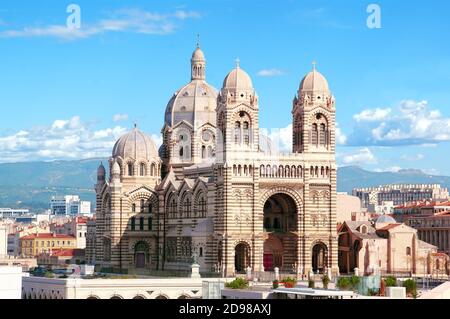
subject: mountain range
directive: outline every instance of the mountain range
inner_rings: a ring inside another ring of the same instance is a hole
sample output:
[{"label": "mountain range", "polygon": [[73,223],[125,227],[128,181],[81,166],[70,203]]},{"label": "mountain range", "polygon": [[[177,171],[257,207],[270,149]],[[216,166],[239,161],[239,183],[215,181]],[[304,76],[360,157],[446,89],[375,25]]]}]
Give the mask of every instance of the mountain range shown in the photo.
[{"label": "mountain range", "polygon": [[[107,159],[87,159],[89,160],[69,161],[35,162],[8,163],[0,164],[0,207],[23,208],[29,208],[33,211],[42,211],[48,209],[51,196],[68,194],[79,195],[81,199],[91,201],[94,207],[95,198],[94,185],[96,181],[96,171],[100,162],[107,164]],[[338,183],[337,187],[339,192],[351,192],[353,188],[405,183],[412,184],[440,184],[444,187],[450,188],[450,176],[437,176],[426,174],[419,170],[412,169],[395,172],[371,172],[356,166],[348,166],[338,168]]]}]

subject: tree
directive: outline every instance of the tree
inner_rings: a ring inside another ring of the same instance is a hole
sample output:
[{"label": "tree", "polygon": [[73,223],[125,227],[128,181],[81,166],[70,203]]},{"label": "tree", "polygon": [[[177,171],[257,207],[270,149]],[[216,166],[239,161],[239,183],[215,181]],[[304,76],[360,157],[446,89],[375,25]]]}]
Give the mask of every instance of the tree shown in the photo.
[{"label": "tree", "polygon": [[322,278],[322,281],[324,289],[328,289],[328,286],[331,280],[330,279],[328,276],[328,275],[325,274]]}]

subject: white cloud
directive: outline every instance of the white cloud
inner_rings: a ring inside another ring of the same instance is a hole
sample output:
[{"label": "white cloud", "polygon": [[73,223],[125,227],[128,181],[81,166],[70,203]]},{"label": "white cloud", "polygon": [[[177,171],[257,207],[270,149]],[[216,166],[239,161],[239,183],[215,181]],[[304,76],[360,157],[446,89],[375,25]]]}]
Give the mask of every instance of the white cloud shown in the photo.
[{"label": "white cloud", "polygon": [[128,130],[120,126],[97,130],[82,122],[79,116],[75,116],[68,120],[55,120],[51,125],[38,127],[34,127],[28,130],[23,130],[8,136],[0,137],[0,144],[1,162],[14,162],[40,160],[71,159],[80,159],[110,156],[113,147],[117,139]]},{"label": "white cloud", "polygon": [[265,77],[269,77],[280,76],[285,75],[285,72],[281,70],[274,68],[272,69],[266,69],[260,70],[257,74],[258,76]]},{"label": "white cloud", "polygon": [[338,123],[336,123],[336,127],[335,131],[336,137],[336,144],[339,145],[345,145],[347,142],[347,137],[341,130]]},{"label": "white cloud", "polygon": [[371,151],[368,147],[360,149],[353,153],[340,155],[342,163],[346,165],[355,165],[372,164],[377,163],[377,160],[375,156]]},{"label": "white cloud", "polygon": [[408,161],[419,161],[425,158],[425,155],[420,153],[413,155],[402,155],[401,158]]},{"label": "white cloud", "polygon": [[[274,155],[280,153],[288,153],[292,151],[292,133],[293,127],[291,123],[287,127],[283,128],[274,128],[269,130],[265,128],[260,128],[260,144],[264,151],[268,151],[267,147],[270,147],[270,152]],[[270,141],[270,145],[265,145],[267,144],[265,140],[261,140],[265,138],[263,137],[267,137]]]},{"label": "white cloud", "polygon": [[161,134],[152,134],[151,137],[153,141],[154,141],[157,146],[158,150],[159,148],[163,143],[163,138]]},{"label": "white cloud", "polygon": [[32,27],[25,27],[20,30],[8,30],[0,31],[0,38],[46,37],[51,37],[68,40],[87,38],[92,36],[109,32],[123,32],[147,34],[158,35],[164,35],[172,33],[179,27],[180,22],[188,19],[192,19],[201,17],[200,13],[193,11],[177,10],[171,13],[160,13],[145,11],[138,9],[121,9],[112,13],[108,18],[100,20],[91,24],[85,23],[82,19],[82,25],[80,29],[71,29],[64,25],[52,25]]},{"label": "white cloud", "polygon": [[348,137],[348,141],[347,145],[358,146],[369,146],[373,145],[382,146],[413,145],[421,145],[434,144],[446,141],[450,141],[450,118],[443,117],[441,113],[437,110],[430,109],[427,101],[423,101],[403,100],[395,110],[378,108],[370,110],[366,110],[354,116],[355,122],[355,126],[353,132]]},{"label": "white cloud", "polygon": [[379,169],[374,169],[375,172],[385,172],[398,173],[401,169],[402,171],[402,168],[398,166],[391,166],[393,167],[382,168],[384,169],[377,168]]},{"label": "white cloud", "polygon": [[117,114],[113,116],[113,121],[116,122],[124,121],[128,120],[129,117],[128,114]]},{"label": "white cloud", "polygon": [[353,116],[353,117],[357,122],[368,121],[378,121],[383,120],[388,117],[392,110],[389,108],[385,109],[378,108],[374,109],[369,109],[365,110],[360,113]]}]

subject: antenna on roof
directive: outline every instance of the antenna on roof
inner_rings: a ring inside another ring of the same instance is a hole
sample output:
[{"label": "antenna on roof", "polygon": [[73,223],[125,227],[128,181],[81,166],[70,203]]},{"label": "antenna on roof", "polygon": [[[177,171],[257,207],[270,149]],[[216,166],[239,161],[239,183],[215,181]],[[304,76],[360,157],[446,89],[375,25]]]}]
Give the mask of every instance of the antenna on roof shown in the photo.
[{"label": "antenna on roof", "polygon": [[200,49],[200,34],[197,34],[197,45],[196,43],[198,49],[199,47]]},{"label": "antenna on roof", "polygon": [[236,68],[239,68],[240,66],[240,59],[238,58],[237,57],[235,61],[236,64]]}]

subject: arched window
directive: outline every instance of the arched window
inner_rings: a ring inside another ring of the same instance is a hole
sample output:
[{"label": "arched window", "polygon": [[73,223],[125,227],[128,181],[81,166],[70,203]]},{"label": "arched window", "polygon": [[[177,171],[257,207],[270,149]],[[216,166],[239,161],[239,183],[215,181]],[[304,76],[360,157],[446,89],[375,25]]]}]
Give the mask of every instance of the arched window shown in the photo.
[{"label": "arched window", "polygon": [[140,166],[140,176],[145,176],[146,174],[146,168],[144,163],[141,163]]},{"label": "arched window", "polygon": [[186,197],[183,203],[183,217],[186,218],[190,218],[191,216],[191,208],[192,210],[191,202],[189,197]]},{"label": "arched window", "polygon": [[177,218],[177,204],[175,198],[172,198],[172,199],[169,206],[169,214],[170,218],[174,218],[173,219]]},{"label": "arched window", "polygon": [[249,125],[249,123],[248,122],[244,122],[243,124],[243,128],[244,140],[245,145],[249,145],[250,143]]},{"label": "arched window", "polygon": [[410,247],[406,247],[406,254],[407,256],[411,256],[411,248]]},{"label": "arched window", "polygon": [[136,205],[134,202],[132,205],[132,213],[135,213],[136,211]]},{"label": "arched window", "polygon": [[182,147],[180,147],[179,152],[179,157],[182,158],[184,157],[184,148]]},{"label": "arched window", "polygon": [[134,217],[132,217],[130,222],[131,226],[131,231],[135,231],[136,229],[136,218]]},{"label": "arched window", "polygon": [[206,146],[205,147],[203,144],[202,149],[201,153],[202,151],[202,158],[205,159],[206,157]]},{"label": "arched window", "polygon": [[205,218],[206,217],[207,209],[207,204],[205,199],[203,195],[201,196],[200,197],[198,203],[199,214],[201,218]]},{"label": "arched window", "polygon": [[142,214],[145,210],[145,200],[143,199],[141,199],[140,204],[140,211]]},{"label": "arched window", "polygon": [[140,231],[144,231],[144,217],[140,217],[140,226],[139,224],[140,228]]},{"label": "arched window", "polygon": [[363,234],[367,234],[367,227],[365,226],[361,226],[361,233]]},{"label": "arched window", "polygon": [[156,166],[153,162],[151,165],[150,171],[150,175],[152,176],[156,176]]},{"label": "arched window", "polygon": [[235,144],[241,144],[241,123],[239,122],[235,122]]},{"label": "arched window", "polygon": [[312,139],[311,143],[316,146],[318,145],[318,128],[317,124],[314,123],[312,126]]},{"label": "arched window", "polygon": [[326,125],[322,123],[321,125],[320,123],[320,145],[322,146],[326,146],[327,144],[327,136]]},{"label": "arched window", "polygon": [[133,176],[134,174],[133,164],[129,163],[131,164],[128,164],[128,174],[129,176]]},{"label": "arched window", "polygon": [[148,229],[149,231],[153,230],[153,219],[154,218],[150,217],[148,219]]},{"label": "arched window", "polygon": [[265,167],[266,166],[262,165],[260,167],[260,173],[261,177],[265,177]]}]

